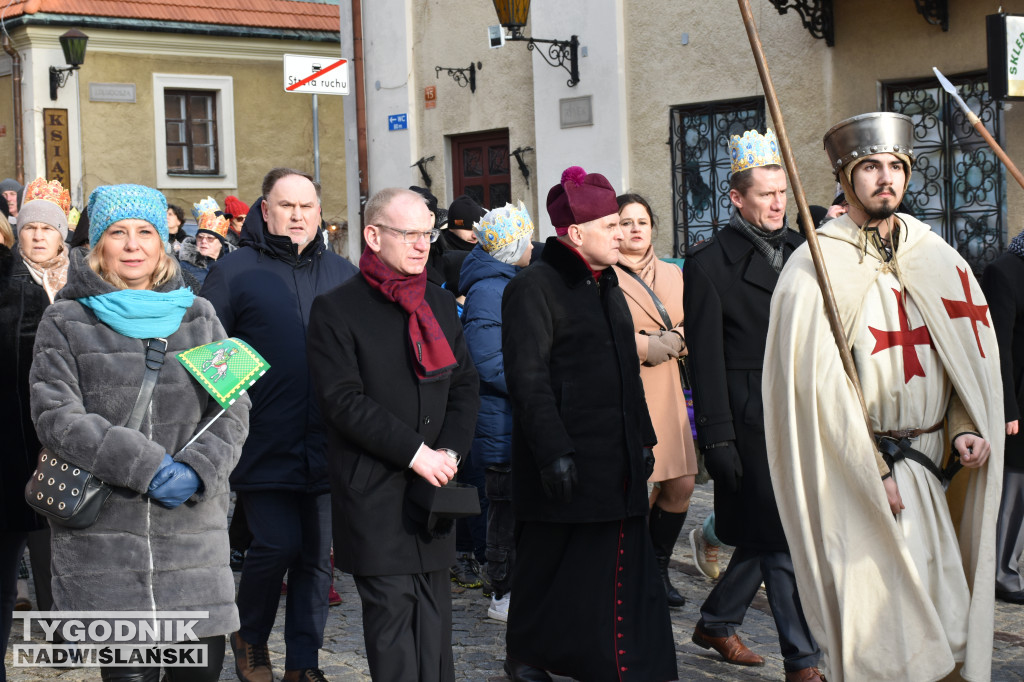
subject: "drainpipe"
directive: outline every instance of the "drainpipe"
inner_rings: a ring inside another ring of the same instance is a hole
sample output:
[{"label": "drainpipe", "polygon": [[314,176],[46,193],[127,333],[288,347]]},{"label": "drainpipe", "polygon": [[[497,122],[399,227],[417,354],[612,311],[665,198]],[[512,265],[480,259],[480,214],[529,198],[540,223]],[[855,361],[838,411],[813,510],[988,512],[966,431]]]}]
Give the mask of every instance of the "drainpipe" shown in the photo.
[{"label": "drainpipe", "polygon": [[353,46],[353,69],[355,76],[355,87],[358,161],[359,177],[360,224],[359,229],[360,239],[362,243],[362,230],[365,225],[364,207],[369,198],[368,175],[368,158],[366,108],[364,92],[364,67],[361,4],[361,0],[352,0]]},{"label": "drainpipe", "polygon": [[24,152],[22,110],[22,71],[21,58],[19,52],[13,48],[9,37],[5,32],[2,38],[2,46],[5,52],[11,56],[12,62],[12,77],[15,143],[15,179],[24,186]]}]

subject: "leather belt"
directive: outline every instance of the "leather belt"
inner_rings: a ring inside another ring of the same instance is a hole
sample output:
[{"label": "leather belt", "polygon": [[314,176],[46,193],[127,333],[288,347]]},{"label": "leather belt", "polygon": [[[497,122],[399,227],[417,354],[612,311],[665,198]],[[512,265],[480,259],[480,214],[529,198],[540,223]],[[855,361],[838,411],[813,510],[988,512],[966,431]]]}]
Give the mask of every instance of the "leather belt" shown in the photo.
[{"label": "leather belt", "polygon": [[907,429],[883,431],[874,433],[875,437],[886,437],[898,440],[905,438],[912,439],[919,437],[921,435],[935,432],[942,428],[944,421],[940,421],[927,429]]}]

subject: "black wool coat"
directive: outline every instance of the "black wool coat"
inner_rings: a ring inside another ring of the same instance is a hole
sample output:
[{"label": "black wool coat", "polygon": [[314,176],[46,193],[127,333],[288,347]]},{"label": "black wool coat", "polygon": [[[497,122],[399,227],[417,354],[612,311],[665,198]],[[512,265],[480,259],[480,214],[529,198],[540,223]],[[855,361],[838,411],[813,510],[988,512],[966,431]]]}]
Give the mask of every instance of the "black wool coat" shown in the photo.
[{"label": "black wool coat", "polygon": [[[541,259],[515,276],[505,289],[502,302],[502,347],[507,383],[513,411],[512,458],[514,511],[517,520],[578,523],[607,521],[646,515],[648,507],[642,449],[656,443],[640,376],[631,315],[612,267],[603,270],[597,282],[582,257],[556,238],[549,238]],[[579,479],[568,505],[548,499],[542,488],[540,469],[561,456],[573,456]]]},{"label": "black wool coat", "polygon": [[311,374],[319,370],[310,368],[306,358],[306,335],[313,298],[338,286],[359,271],[354,265],[325,247],[321,228],[301,254],[288,237],[271,235],[262,216],[262,197],[253,202],[242,229],[242,246],[211,264],[200,294],[213,305],[228,335],[243,339],[265,358],[271,367],[247,392],[252,400],[249,435],[240,460],[231,475],[232,490],[284,490],[322,494],[329,492],[325,454],[327,443],[325,429],[314,398]]},{"label": "black wool coat", "polygon": [[[1021,420],[1024,403],[1024,259],[1012,253],[1004,253],[985,268],[980,284],[987,299],[999,346],[1002,379],[1004,394],[1004,421]],[[1005,447],[1005,467],[1024,472],[1024,434],[1019,429],[1017,434],[1006,438]]]},{"label": "black wool coat", "polygon": [[0,244],[0,356],[3,360],[0,364],[0,431],[3,435],[3,444],[0,449],[0,532],[25,532],[46,527],[46,522],[29,508],[24,499],[24,488],[34,470],[41,446],[31,416],[29,393],[29,372],[33,358],[33,347],[39,322],[50,301],[44,289],[33,280],[20,254]]},{"label": "black wool coat", "polygon": [[439,537],[425,531],[423,514],[407,497],[407,487],[420,477],[408,467],[422,442],[433,448],[448,448],[466,456],[472,442],[479,405],[477,372],[469,355],[452,294],[428,282],[425,296],[459,364],[451,375],[438,381],[420,382],[415,374],[408,332],[409,315],[370,286],[361,275],[315,299],[310,315],[308,353],[315,390],[328,432],[328,466],[332,496],[334,552],[340,570],[363,576],[410,574],[446,569],[454,562],[455,532]]},{"label": "black wool coat", "polygon": [[[734,227],[726,226],[710,241],[690,251],[684,265],[684,324],[693,389],[694,414],[699,445],[709,459],[715,452],[707,449],[710,444],[734,440],[742,460],[743,476],[739,491],[734,494],[715,484],[716,535],[726,544],[764,550],[781,550],[787,548],[768,468],[761,386],[771,298],[779,276],[746,236]],[[789,230],[783,256],[787,260],[805,238]]]}]

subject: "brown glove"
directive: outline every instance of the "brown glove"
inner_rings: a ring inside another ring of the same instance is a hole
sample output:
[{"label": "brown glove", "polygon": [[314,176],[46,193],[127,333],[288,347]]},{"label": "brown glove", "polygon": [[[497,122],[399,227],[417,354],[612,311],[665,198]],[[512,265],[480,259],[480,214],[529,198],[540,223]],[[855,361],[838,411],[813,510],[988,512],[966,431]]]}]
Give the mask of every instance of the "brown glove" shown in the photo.
[{"label": "brown glove", "polygon": [[[648,335],[648,345],[647,358],[644,364],[648,366],[655,366],[672,359],[678,358],[679,352],[673,348],[672,342],[663,335]],[[668,336],[676,336],[678,335],[672,334]]]}]

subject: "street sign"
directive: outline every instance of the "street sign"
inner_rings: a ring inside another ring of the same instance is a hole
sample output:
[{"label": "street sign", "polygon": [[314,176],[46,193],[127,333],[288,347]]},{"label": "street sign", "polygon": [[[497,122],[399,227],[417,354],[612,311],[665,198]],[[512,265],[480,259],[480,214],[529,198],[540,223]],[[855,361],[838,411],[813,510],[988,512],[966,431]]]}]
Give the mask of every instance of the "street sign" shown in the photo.
[{"label": "street sign", "polygon": [[310,94],[349,95],[349,75],[348,60],[335,57],[320,57],[304,55],[283,54],[284,74],[284,89],[288,92]]},{"label": "street sign", "polygon": [[388,115],[388,127],[389,131],[399,130],[403,130],[407,129],[407,114],[403,113],[403,114]]}]

